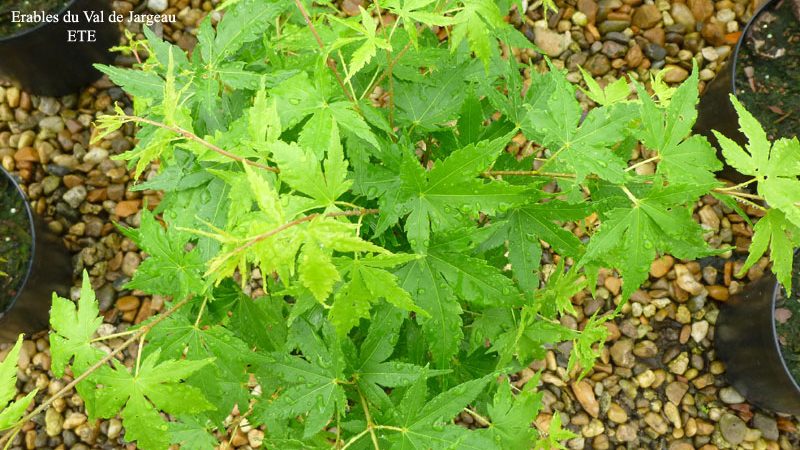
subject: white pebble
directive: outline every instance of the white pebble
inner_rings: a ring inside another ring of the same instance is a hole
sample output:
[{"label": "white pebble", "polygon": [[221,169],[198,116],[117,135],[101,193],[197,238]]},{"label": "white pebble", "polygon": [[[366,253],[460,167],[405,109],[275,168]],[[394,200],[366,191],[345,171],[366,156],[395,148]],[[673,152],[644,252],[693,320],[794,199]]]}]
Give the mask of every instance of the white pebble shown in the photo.
[{"label": "white pebble", "polygon": [[149,9],[155,12],[162,12],[166,10],[168,6],[168,0],[148,0],[148,1],[147,5]]}]

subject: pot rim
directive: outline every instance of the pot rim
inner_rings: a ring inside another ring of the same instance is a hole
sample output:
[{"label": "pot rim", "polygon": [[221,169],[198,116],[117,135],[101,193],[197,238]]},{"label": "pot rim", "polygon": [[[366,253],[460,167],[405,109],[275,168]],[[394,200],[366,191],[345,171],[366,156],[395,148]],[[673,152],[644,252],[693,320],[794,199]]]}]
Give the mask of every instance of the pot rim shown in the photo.
[{"label": "pot rim", "polygon": [[6,308],[0,311],[0,317],[13,308],[19,298],[21,293],[24,289],[30,277],[36,250],[36,232],[34,224],[34,218],[33,213],[25,195],[15,178],[8,172],[4,168],[0,166],[0,176],[4,177],[9,180],[19,195],[23,200],[24,207],[28,221],[29,229],[31,237],[31,248],[29,260],[17,292]]},{"label": "pot rim", "polygon": [[738,40],[731,56],[731,63],[732,67],[731,74],[731,93],[736,97],[736,83],[739,55],[743,45],[744,40],[756,20],[762,13],[771,8],[776,4],[784,0],[766,0],[753,14],[744,27]]},{"label": "pot rim", "polygon": [[[800,385],[791,372],[786,362],[783,349],[781,347],[775,320],[775,314],[777,298],[781,291],[782,287],[781,283],[776,280],[771,295],[771,303],[770,314],[773,342],[778,352],[783,370],[794,387],[796,392],[800,392]],[[800,257],[800,249],[795,251],[795,258]]]},{"label": "pot rim", "polygon": [[[0,43],[2,43],[23,37],[40,29],[48,25],[51,25],[51,23],[45,22],[41,22],[29,28],[27,28],[17,33],[12,34],[7,36],[0,36]],[[73,6],[79,0],[68,0],[66,4],[59,10],[55,14],[60,17],[65,12]],[[48,10],[47,13],[51,13]]]}]

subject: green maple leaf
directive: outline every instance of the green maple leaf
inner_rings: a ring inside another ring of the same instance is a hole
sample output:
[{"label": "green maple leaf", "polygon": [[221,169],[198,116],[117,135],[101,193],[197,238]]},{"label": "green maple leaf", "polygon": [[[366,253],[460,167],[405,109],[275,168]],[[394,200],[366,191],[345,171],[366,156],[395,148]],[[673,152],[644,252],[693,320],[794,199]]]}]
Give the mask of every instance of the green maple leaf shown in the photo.
[{"label": "green maple leaf", "polygon": [[23,335],[19,335],[16,343],[7,354],[0,366],[0,430],[8,429],[14,426],[25,414],[28,407],[34,399],[38,389],[34,389],[21,399],[12,401],[16,395],[17,391],[16,387],[17,377],[17,365],[19,357],[19,353],[22,345]]},{"label": "green maple leaf", "polygon": [[692,220],[690,209],[685,205],[707,191],[705,186],[674,185],[662,187],[657,184],[642,198],[638,200],[630,207],[617,207],[607,212],[600,227],[590,241],[585,254],[579,262],[579,267],[591,262],[606,263],[608,267],[617,268],[623,276],[623,297],[627,298],[647,279],[650,265],[657,254],[673,254],[680,258],[693,259],[709,253],[699,225]]},{"label": "green maple leaf", "polygon": [[425,314],[424,310],[419,309],[414,303],[410,294],[399,286],[397,277],[385,269],[387,259],[391,259],[395,266],[414,259],[414,254],[404,258],[399,257],[407,255],[393,255],[385,258],[381,256],[350,259],[339,258],[338,263],[340,273],[349,279],[337,291],[334,296],[333,303],[327,317],[341,335],[344,336],[364,318],[369,318],[372,304],[382,298],[394,306],[403,310]]},{"label": "green maple leaf", "polygon": [[494,39],[495,35],[510,26],[503,19],[503,15],[495,2],[491,0],[463,0],[463,8],[453,17],[456,23],[450,36],[451,48],[454,52],[466,38],[470,48],[475,54],[487,67],[492,53],[492,46],[497,44]]},{"label": "green maple leaf", "polygon": [[748,268],[752,267],[765,253],[768,247],[770,251],[770,257],[773,262],[772,270],[788,293],[792,290],[793,249],[800,246],[800,227],[789,221],[780,209],[771,208],[767,211],[766,215],[759,220],[754,227],[754,234],[749,251],[748,257],[739,273],[739,277],[746,273]]},{"label": "green maple leaf", "polygon": [[399,125],[411,126],[411,129],[421,132],[432,131],[444,128],[446,123],[456,118],[464,100],[464,80],[458,68],[452,68],[434,73],[429,83],[411,82],[395,82],[395,93],[396,121]]},{"label": "green maple leaf", "polygon": [[749,141],[746,151],[729,139],[715,132],[727,162],[743,174],[753,176],[758,182],[758,192],[772,208],[776,208],[782,211],[788,220],[800,228],[800,170],[800,142],[796,139],[780,139],[771,145],[763,129],[756,119],[734,97],[730,98],[739,116],[740,128]]},{"label": "green maple leaf", "polygon": [[534,388],[538,383],[538,374],[524,386],[522,391],[515,395],[512,393],[510,383],[506,381],[499,386],[492,403],[487,406],[491,422],[487,430],[483,430],[479,432],[488,434],[493,441],[497,442],[499,447],[506,449],[516,449],[531,448],[538,437],[536,429],[530,425],[538,416],[541,404],[542,394],[535,392]]},{"label": "green maple leaf", "polygon": [[99,310],[88,274],[84,270],[80,297],[76,305],[72,301],[59,297],[54,292],[50,315],[51,332],[50,339],[53,373],[57,376],[63,376],[65,367],[73,360],[72,366],[79,371],[83,371],[104,355],[101,351],[91,346],[91,340],[103,320],[99,315]]},{"label": "green maple leaf", "polygon": [[502,137],[489,141],[482,141],[455,151],[442,161],[437,162],[431,172],[426,172],[412,155],[406,154],[401,164],[400,173],[400,190],[390,204],[384,204],[387,210],[381,214],[387,218],[383,223],[384,227],[392,224],[398,217],[409,214],[405,227],[411,246],[416,250],[424,250],[429,244],[431,230],[442,231],[462,225],[461,213],[474,214],[481,212],[492,213],[498,208],[526,200],[525,188],[512,186],[500,181],[487,182],[476,177],[496,159],[512,135],[508,134]]},{"label": "green maple leaf", "polygon": [[436,367],[445,368],[449,367],[451,358],[456,354],[463,336],[461,313],[462,309],[452,289],[445,281],[440,273],[432,265],[428,259],[420,259],[411,262],[402,267],[396,274],[400,281],[400,286],[411,294],[414,299],[415,304],[423,309],[428,313],[429,317],[416,317],[421,325]]},{"label": "green maple leaf", "polygon": [[553,67],[547,78],[547,84],[551,89],[540,94],[538,98],[532,99],[522,129],[527,137],[550,149],[552,153],[550,162],[541,166],[539,170],[548,170],[552,167],[559,171],[575,173],[578,184],[589,175],[594,174],[613,183],[621,183],[624,178],[625,161],[611,150],[622,139],[623,131],[633,117],[626,109],[599,107],[591,110],[582,122],[583,111],[575,96],[575,87],[567,81],[562,73]]},{"label": "green maple leaf", "polygon": [[359,5],[360,15],[360,24],[352,20],[343,20],[331,14],[329,18],[355,31],[360,37],[343,37],[336,40],[332,45],[328,51],[332,51],[349,44],[362,41],[360,46],[353,52],[347,68],[347,74],[344,80],[345,83],[349,82],[351,78],[368,64],[375,55],[378,49],[383,49],[388,51],[392,50],[391,44],[385,39],[377,36],[377,22],[370,13]]},{"label": "green maple leaf", "polygon": [[333,331],[323,326],[323,337],[318,336],[306,319],[298,319],[293,324],[293,337],[304,357],[278,352],[272,354],[274,361],[262,368],[269,376],[278,377],[288,385],[268,404],[264,401],[260,402],[258,415],[262,420],[287,419],[301,415],[305,416],[303,439],[311,438],[324,428],[334,414],[343,414],[347,401],[342,382],[346,379],[344,375],[345,361],[338,341]]},{"label": "green maple leaf", "polygon": [[494,222],[495,230],[492,238],[493,246],[508,242],[508,257],[515,278],[524,291],[533,291],[539,288],[538,273],[542,252],[539,239],[546,241],[562,256],[578,258],[583,254],[584,246],[574,234],[564,229],[554,221],[579,220],[589,215],[591,211],[588,203],[572,204],[556,200],[548,202],[524,206],[511,209],[498,220]]},{"label": "green maple leaf", "polygon": [[[280,179],[294,189],[316,200],[318,206],[331,206],[344,193],[349,189],[352,181],[346,180],[347,174],[347,163],[343,157],[341,144],[338,139],[338,131],[334,128],[335,137],[329,137],[330,146],[327,150],[327,157],[322,164],[315,153],[294,143],[289,144],[279,141],[272,145],[273,157],[281,170]],[[324,174],[322,168],[326,168]]]},{"label": "green maple leaf", "polygon": [[160,351],[156,351],[143,359],[137,373],[133,375],[125,367],[118,367],[114,370],[96,374],[97,415],[106,418],[113,417],[122,409],[121,415],[126,431],[126,441],[137,441],[138,446],[145,449],[161,449],[169,447],[170,441],[167,424],[158,412],[163,411],[171,415],[194,414],[213,408],[200,390],[181,381],[212,362],[211,359],[190,361],[167,360],[158,362]]},{"label": "green maple leaf", "polygon": [[435,11],[425,10],[436,2],[436,0],[391,0],[384,5],[384,7],[394,13],[402,23],[410,41],[411,41],[416,49],[419,45],[418,40],[418,36],[417,23],[422,23],[431,26],[446,26],[454,24],[457,20]]},{"label": "green maple leaf", "polygon": [[150,356],[151,348],[157,350],[163,358],[185,358],[189,361],[205,361],[216,360],[218,364],[199,367],[187,380],[188,384],[202,391],[208,400],[217,407],[203,411],[204,415],[220,425],[235,404],[245,408],[250,399],[248,385],[250,365],[263,361],[251,351],[250,347],[234,335],[232,331],[219,325],[200,328],[186,317],[176,315],[168,318],[157,325],[148,334],[150,345],[145,348],[145,355]]},{"label": "green maple leaf", "polygon": [[430,399],[427,398],[427,389],[424,377],[420,377],[408,390],[397,408],[397,416],[392,425],[402,428],[403,431],[391,434],[387,437],[393,448],[427,449],[440,450],[453,448],[483,450],[499,449],[492,439],[487,436],[450,423],[451,419],[458,414],[481,393],[493,376],[489,376],[469,381],[456,386]]},{"label": "green maple leaf", "polygon": [[120,228],[121,232],[136,243],[143,250],[149,255],[140,265],[127,287],[134,289],[140,289],[153,294],[169,295],[179,299],[184,297],[190,293],[202,293],[205,288],[205,282],[202,275],[204,267],[204,262],[197,248],[186,252],[185,247],[190,238],[189,234],[177,230],[173,227],[164,228],[145,207],[141,215],[141,221],[139,229],[127,228]]},{"label": "green maple leaf", "polygon": [[359,350],[357,360],[353,363],[354,373],[359,386],[366,398],[386,411],[392,410],[393,406],[384,388],[397,388],[413,384],[421,376],[429,377],[446,373],[447,371],[432,370],[413,364],[389,359],[394,352],[399,337],[405,314],[401,311],[387,304],[382,304],[376,311],[372,320],[367,334]]},{"label": "green maple leaf", "polygon": [[241,0],[233,7],[228,10],[217,26],[213,44],[211,44],[211,29],[205,31],[208,36],[200,35],[197,39],[205,42],[199,47],[204,60],[213,65],[217,65],[240,49],[244,44],[260,37],[282,12],[291,5],[285,2],[265,2],[258,0]]},{"label": "green maple leaf", "polygon": [[698,71],[696,67],[691,76],[677,88],[667,106],[657,106],[641,85],[635,83],[641,104],[639,111],[642,121],[642,128],[637,135],[643,144],[656,151],[659,159],[657,174],[663,174],[669,183],[682,183],[713,184],[716,179],[714,173],[723,167],[717,159],[715,151],[704,137],[699,135],[690,135],[697,115],[696,106],[698,99]]},{"label": "green maple leaf", "polygon": [[587,86],[588,90],[581,89],[589,98],[600,105],[611,105],[617,103],[625,102],[630,94],[630,88],[625,78],[620,78],[612,83],[609,83],[605,88],[601,88],[592,75],[579,66],[583,79]]}]

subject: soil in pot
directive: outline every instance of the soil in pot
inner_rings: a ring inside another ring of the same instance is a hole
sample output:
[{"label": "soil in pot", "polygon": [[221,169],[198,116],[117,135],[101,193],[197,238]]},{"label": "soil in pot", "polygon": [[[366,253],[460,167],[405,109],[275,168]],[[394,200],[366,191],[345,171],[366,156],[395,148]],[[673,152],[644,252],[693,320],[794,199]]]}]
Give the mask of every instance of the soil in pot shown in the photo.
[{"label": "soil in pot", "polygon": [[764,126],[769,139],[773,140],[782,137],[793,138],[800,127],[800,22],[793,11],[795,0],[784,0],[777,2],[775,7],[764,11],[754,20],[743,39],[738,55],[735,78],[736,96],[743,104]]},{"label": "soil in pot", "polygon": [[42,22],[26,21],[13,22],[12,19],[15,10],[21,14],[29,15],[35,13],[50,13],[57,12],[64,8],[71,0],[2,0],[0,7],[0,38],[8,36],[38,25]]},{"label": "soil in pot", "polygon": [[15,185],[6,177],[0,175],[0,313],[5,312],[15,298],[27,274],[31,258],[32,243],[31,226],[24,199],[19,193]]}]

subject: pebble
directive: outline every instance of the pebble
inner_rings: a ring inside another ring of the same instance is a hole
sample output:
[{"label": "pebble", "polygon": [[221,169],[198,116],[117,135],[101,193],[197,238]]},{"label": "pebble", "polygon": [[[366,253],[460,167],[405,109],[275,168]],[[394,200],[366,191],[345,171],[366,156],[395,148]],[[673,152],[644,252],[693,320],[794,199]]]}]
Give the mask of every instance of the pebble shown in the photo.
[{"label": "pebble", "polygon": [[677,405],[680,404],[689,387],[687,384],[679,381],[675,381],[668,383],[665,389],[665,394],[669,401]]},{"label": "pebble", "polygon": [[556,57],[565,51],[572,42],[572,38],[569,32],[562,34],[546,28],[538,27],[534,27],[534,34],[535,38],[534,43],[547,55],[551,57]]},{"label": "pebble", "polygon": [[47,435],[53,437],[58,436],[61,432],[63,428],[63,417],[53,408],[49,408],[45,414],[45,431]]},{"label": "pebble", "polygon": [[668,426],[665,420],[660,414],[650,411],[645,415],[644,419],[645,423],[659,435],[665,434],[668,430]]},{"label": "pebble", "polygon": [[670,14],[676,23],[683,25],[688,29],[694,29],[695,25],[695,19],[694,15],[690,9],[687,5],[683,3],[678,3],[676,2],[672,4]]},{"label": "pebble", "polygon": [[692,323],[691,328],[691,337],[695,342],[699,343],[705,338],[708,333],[709,328],[709,324],[706,320],[702,320],[697,322]]},{"label": "pebble", "polygon": [[608,419],[616,423],[621,424],[627,422],[628,418],[628,414],[621,406],[616,403],[611,403],[608,408],[607,415]]},{"label": "pebble", "polygon": [[615,364],[620,367],[629,368],[633,367],[635,362],[635,358],[632,352],[633,348],[633,341],[628,339],[620,339],[613,344],[609,351],[611,357]]},{"label": "pebble", "polygon": [[674,258],[669,255],[665,255],[659,258],[658,258],[651,263],[650,274],[653,278],[661,278],[665,276],[672,268],[674,264]]},{"label": "pebble", "polygon": [[737,390],[730,386],[727,386],[719,390],[719,397],[724,403],[731,404],[737,404],[745,402],[745,399]]},{"label": "pebble", "polygon": [[656,5],[652,4],[646,4],[637,8],[632,17],[632,25],[639,27],[641,29],[646,29],[651,28],[660,23],[662,16]]},{"label": "pebble", "polygon": [[689,358],[687,352],[681,352],[678,356],[668,363],[669,370],[673,373],[679,375],[683,375],[687,371],[689,363]]},{"label": "pebble", "polygon": [[72,188],[65,192],[62,197],[65,202],[73,208],[77,208],[85,200],[87,193],[86,189],[83,185],[79,185]]},{"label": "pebble", "polygon": [[688,78],[689,72],[685,69],[679,66],[671,64],[665,65],[666,74],[665,72],[664,81],[671,83],[679,83],[683,81]]},{"label": "pebble", "polygon": [[692,274],[684,264],[677,264],[675,267],[676,281],[679,287],[687,292],[691,295],[698,295],[702,292],[704,288],[702,284],[695,280]]},{"label": "pebble", "polygon": [[706,288],[710,297],[716,300],[723,301],[728,300],[730,294],[728,288],[722,286],[716,285],[706,286]]},{"label": "pebble", "polygon": [[726,413],[721,418],[719,422],[720,430],[723,438],[730,444],[735,446],[743,442],[747,432],[747,428],[744,422],[738,417],[730,413]]},{"label": "pebble", "polygon": [[151,10],[155,12],[163,12],[169,7],[168,0],[147,0],[147,7]]},{"label": "pebble", "polygon": [[581,380],[570,384],[570,386],[576,398],[586,412],[593,417],[598,417],[600,408],[599,404],[596,398],[592,386],[585,380]]},{"label": "pebble", "polygon": [[777,441],[779,438],[779,431],[777,426],[777,422],[774,418],[770,417],[765,414],[760,412],[756,412],[753,418],[753,426],[759,430],[760,430],[764,438],[773,441]]}]

